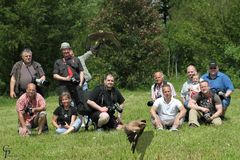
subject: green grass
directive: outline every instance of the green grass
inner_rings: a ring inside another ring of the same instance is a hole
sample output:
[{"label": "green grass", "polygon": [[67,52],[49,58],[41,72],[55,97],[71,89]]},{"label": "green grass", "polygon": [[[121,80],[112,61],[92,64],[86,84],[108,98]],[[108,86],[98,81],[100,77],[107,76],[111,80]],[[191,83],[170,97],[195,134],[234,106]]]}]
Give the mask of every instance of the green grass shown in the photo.
[{"label": "green grass", "polygon": [[[82,130],[78,133],[71,134],[66,136],[60,136],[55,134],[55,130],[50,123],[52,113],[57,105],[57,97],[53,96],[47,98],[47,104],[48,120],[50,128],[49,133],[38,136],[24,137],[19,137],[17,133],[17,115],[15,109],[15,101],[6,97],[0,97],[0,137],[0,148],[7,144],[11,148],[11,152],[6,159],[15,159],[19,160],[26,159],[62,160],[71,159],[90,159],[103,160],[107,159],[126,160],[144,159],[148,160],[163,159],[183,159],[210,159],[240,159],[239,147],[240,141],[240,119],[239,117],[240,91],[236,90],[233,95],[231,105],[226,115],[227,119],[223,125],[218,127],[201,125],[201,127],[192,129],[188,128],[187,124],[184,124],[180,131],[176,132],[162,131],[158,132],[154,130],[149,120],[149,108],[145,105],[149,97],[149,91],[131,91],[123,90],[123,94],[126,99],[124,115],[123,116],[124,122],[136,119],[143,118],[147,120],[147,126],[144,133],[140,139],[135,154],[132,154],[130,148],[131,147],[123,131],[98,132]],[[0,159],[4,159],[3,150]]]}]

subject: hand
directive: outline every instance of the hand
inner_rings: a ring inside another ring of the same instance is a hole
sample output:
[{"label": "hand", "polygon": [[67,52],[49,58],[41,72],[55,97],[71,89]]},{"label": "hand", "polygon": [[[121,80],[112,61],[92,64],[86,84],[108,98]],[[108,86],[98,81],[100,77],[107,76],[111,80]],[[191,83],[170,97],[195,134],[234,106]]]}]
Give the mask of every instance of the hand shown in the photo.
[{"label": "hand", "polygon": [[218,95],[224,97],[222,98],[226,98],[226,96],[224,92],[220,91],[219,90]]},{"label": "hand", "polygon": [[65,81],[70,81],[71,79],[70,75],[69,77],[68,75],[66,78],[65,76]]},{"label": "hand", "polygon": [[66,121],[65,124],[64,128],[68,128],[66,129],[70,128],[70,126]]},{"label": "hand", "polygon": [[201,107],[201,111],[204,113],[206,113],[210,111],[208,108]]},{"label": "hand", "polygon": [[16,98],[16,95],[14,91],[13,91],[11,92],[10,93],[10,97],[12,98]]},{"label": "hand", "polygon": [[123,123],[121,118],[119,116],[116,121],[119,122],[117,123],[122,125]]},{"label": "hand", "polygon": [[29,131],[27,127],[21,127],[23,128],[19,128],[19,132],[20,136],[28,136],[29,135]]},{"label": "hand", "polygon": [[79,87],[82,87],[82,82],[80,82],[79,85]]},{"label": "hand", "polygon": [[108,110],[108,108],[106,107],[102,107],[98,110],[101,112],[107,112]]},{"label": "hand", "polygon": [[208,122],[210,122],[214,119],[211,117],[210,117],[206,118],[207,123]]},{"label": "hand", "polygon": [[176,128],[180,125],[180,120],[177,118],[176,118],[173,125],[177,127]]}]

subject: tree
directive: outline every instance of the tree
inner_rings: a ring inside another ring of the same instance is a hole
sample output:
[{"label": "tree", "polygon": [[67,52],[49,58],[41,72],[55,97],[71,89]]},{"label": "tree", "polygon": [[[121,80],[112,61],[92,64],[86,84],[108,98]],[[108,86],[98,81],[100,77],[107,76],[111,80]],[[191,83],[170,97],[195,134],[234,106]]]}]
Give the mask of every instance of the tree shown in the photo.
[{"label": "tree", "polygon": [[164,61],[166,61],[166,56],[163,51],[163,47],[160,40],[161,29],[161,20],[158,11],[150,5],[149,1],[143,0],[133,0],[127,1],[123,0],[119,1],[111,0],[105,0],[101,11],[99,15],[92,24],[93,28],[97,30],[101,29],[106,31],[110,31],[115,32],[117,36],[122,45],[122,50],[117,52],[115,48],[105,47],[103,50],[104,54],[101,54],[104,70],[106,72],[113,71],[117,74],[119,78],[120,87],[134,88],[140,85],[149,83],[151,78],[152,73],[157,70],[161,70],[166,71],[166,67],[164,67]]}]

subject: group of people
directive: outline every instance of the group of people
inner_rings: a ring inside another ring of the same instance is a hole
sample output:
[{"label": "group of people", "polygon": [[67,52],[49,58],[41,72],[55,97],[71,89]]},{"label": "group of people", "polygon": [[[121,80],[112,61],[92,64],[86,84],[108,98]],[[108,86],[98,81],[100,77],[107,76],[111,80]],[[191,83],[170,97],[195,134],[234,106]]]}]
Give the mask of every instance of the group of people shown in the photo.
[{"label": "group of people", "polygon": [[230,105],[231,95],[233,93],[234,89],[233,85],[229,77],[225,74],[219,71],[219,67],[215,61],[212,61],[208,67],[208,72],[200,77],[194,65],[188,65],[187,70],[188,79],[183,85],[181,91],[181,100],[177,100],[175,90],[172,84],[164,80],[164,76],[162,72],[157,72],[153,75],[156,83],[151,87],[151,103],[148,102],[148,105],[151,106],[150,112],[151,116],[151,120],[153,125],[157,130],[170,129],[170,131],[177,131],[184,121],[188,121],[189,127],[197,127],[201,125],[199,124],[205,123],[217,125],[221,125],[228,107]]},{"label": "group of people", "polygon": [[[59,106],[54,110],[51,122],[55,128],[57,133],[62,134],[67,134],[79,130],[83,121],[82,115],[79,115],[79,111],[84,107],[88,107],[92,110],[88,115],[98,130],[116,128],[121,122],[121,113],[116,117],[114,116],[115,110],[114,106],[118,105],[122,112],[124,99],[120,92],[114,86],[114,79],[113,75],[109,74],[105,76],[103,85],[97,86],[91,93],[87,99],[83,98],[85,93],[88,89],[87,82],[91,79],[91,75],[88,71],[85,64],[85,60],[89,58],[91,55],[96,54],[99,47],[99,44],[90,48],[91,49],[81,56],[75,57],[74,53],[69,43],[63,42],[60,47],[63,57],[55,61],[53,72],[53,78],[58,81]],[[18,131],[21,136],[26,136],[30,135],[32,129],[36,128],[38,134],[40,134],[48,129],[46,111],[46,102],[44,98],[44,94],[41,89],[42,88],[42,84],[46,79],[45,74],[42,67],[39,63],[32,60],[32,51],[29,49],[24,49],[21,54],[21,61],[14,64],[10,76],[11,76],[10,83],[10,97],[18,99],[16,103],[16,110],[18,114],[18,122],[19,126]]]},{"label": "group of people", "polygon": [[[96,130],[122,129],[122,113],[124,106],[124,98],[118,89],[114,87],[114,76],[108,73],[104,78],[103,84],[95,87],[87,97],[85,93],[88,89],[87,81],[91,80],[91,75],[86,68],[85,61],[92,55],[97,53],[99,46],[94,46],[82,56],[76,57],[69,43],[63,42],[60,47],[63,57],[55,61],[53,72],[53,78],[58,81],[59,106],[54,111],[52,117],[52,125],[56,128],[56,132],[60,134],[66,134],[78,131],[83,123],[84,108],[88,108],[87,116],[92,121],[95,126]],[[200,126],[201,121],[218,125],[222,124],[222,119],[230,103],[231,95],[234,89],[231,81],[229,77],[220,71],[216,62],[211,62],[207,73],[200,78],[194,65],[188,65],[187,70],[188,79],[183,85],[181,92],[182,100],[178,100],[176,92],[173,85],[164,79],[164,74],[161,72],[154,73],[154,80],[157,82],[151,86],[151,103],[147,103],[151,107],[150,112],[152,125],[158,130],[162,130],[167,128],[173,131],[177,131],[187,116],[190,128]],[[14,98],[18,97],[16,104],[16,109],[18,114],[19,126],[18,131],[21,136],[27,136],[31,134],[31,129],[37,128],[38,134],[40,134],[48,129],[46,111],[46,104],[41,86],[46,79],[45,74],[40,64],[32,60],[32,51],[29,49],[24,49],[21,54],[22,60],[18,62],[14,65],[10,75],[10,97]],[[119,114],[116,116],[115,112]]]}]

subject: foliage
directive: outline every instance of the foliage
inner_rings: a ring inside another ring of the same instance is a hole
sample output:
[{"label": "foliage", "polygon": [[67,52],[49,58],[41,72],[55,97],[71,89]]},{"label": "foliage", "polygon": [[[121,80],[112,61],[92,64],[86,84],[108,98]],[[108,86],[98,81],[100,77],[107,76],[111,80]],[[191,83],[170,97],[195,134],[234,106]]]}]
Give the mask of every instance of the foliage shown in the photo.
[{"label": "foliage", "polygon": [[96,30],[100,29],[102,30],[114,32],[121,43],[123,49],[118,51],[114,48],[107,47],[101,51],[101,55],[102,61],[108,68],[104,70],[110,71],[114,71],[119,77],[120,86],[130,88],[135,88],[141,84],[142,85],[147,83],[151,77],[152,73],[156,70],[164,68],[164,61],[167,59],[162,50],[163,48],[159,39],[161,32],[160,21],[158,12],[152,7],[148,1],[144,0],[116,1],[113,0],[109,1],[104,1],[102,5],[102,9],[99,15],[92,24],[93,28]]},{"label": "foliage", "polygon": [[[238,73],[239,53],[238,47],[239,43],[239,38],[237,38],[239,33],[239,16],[240,6],[238,1],[229,1],[223,0],[219,1],[215,0],[191,1],[172,1],[172,6],[170,14],[171,15],[171,19],[167,27],[168,29],[168,37],[164,37],[170,40],[169,41],[174,59],[175,63],[178,63],[178,69],[180,72],[185,71],[186,64],[192,63],[196,64],[197,67],[203,74],[210,60],[214,59],[218,61],[221,70],[225,71],[233,76],[240,76],[238,75],[233,75],[234,73]],[[236,77],[234,81],[237,86]]]},{"label": "foliage", "polygon": [[[240,4],[238,0],[205,0],[199,1],[189,0],[185,1],[177,0],[169,0],[170,7],[169,12],[170,18],[165,26],[158,11],[160,6],[154,7],[150,4],[151,0],[80,0],[75,0],[71,1],[67,0],[52,1],[42,0],[25,0],[19,1],[13,0],[9,1],[5,0],[0,0],[0,53],[1,57],[0,62],[0,76],[2,81],[9,85],[9,74],[14,63],[20,59],[19,56],[22,49],[27,47],[32,49],[34,59],[41,63],[46,73],[49,80],[53,82],[52,77],[53,64],[56,59],[60,57],[59,47],[61,42],[66,41],[70,42],[74,51],[77,56],[82,54],[85,49],[85,41],[88,34],[100,30],[109,31],[114,32],[121,43],[122,49],[117,49],[110,41],[102,47],[99,54],[86,63],[93,76],[93,81],[89,84],[93,86],[101,81],[103,74],[110,72],[118,76],[119,86],[133,89],[138,87],[150,85],[152,73],[157,70],[161,70],[171,78],[174,72],[183,74],[188,63],[195,63],[200,73],[206,72],[206,68],[210,59],[214,59],[218,62],[220,69],[228,74],[233,79],[235,86],[239,86],[239,62],[240,56],[239,52],[240,16]],[[51,89],[55,89],[55,83],[51,83]]]},{"label": "foliage", "polygon": [[9,82],[9,74],[14,63],[20,59],[19,57],[21,50],[26,47],[32,49],[33,53],[33,59],[41,63],[49,81],[52,76],[53,64],[56,59],[60,57],[60,53],[59,50],[61,42],[66,41],[70,42],[76,52],[83,49],[82,41],[85,41],[86,34],[89,32],[87,25],[89,20],[96,12],[98,1],[76,0],[72,1],[66,0],[55,1],[39,0],[10,1],[1,0],[0,5],[0,16],[1,20],[0,25],[0,51],[1,57],[0,62],[1,68],[0,76],[4,82]]}]

